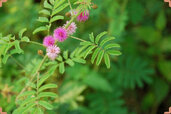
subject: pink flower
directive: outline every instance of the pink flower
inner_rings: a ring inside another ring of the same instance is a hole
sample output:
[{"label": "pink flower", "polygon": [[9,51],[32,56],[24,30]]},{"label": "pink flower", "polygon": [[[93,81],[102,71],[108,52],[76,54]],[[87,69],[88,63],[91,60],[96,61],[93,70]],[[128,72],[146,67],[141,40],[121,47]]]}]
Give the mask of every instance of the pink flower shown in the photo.
[{"label": "pink flower", "polygon": [[60,52],[60,48],[55,45],[47,47],[46,52],[47,52],[47,56],[48,56],[50,60],[55,60],[58,55]]},{"label": "pink flower", "polygon": [[[67,34],[70,35],[74,34],[76,31],[77,27],[75,23],[76,22],[72,22],[68,27],[67,30]],[[64,23],[64,28],[69,22],[68,20],[65,25]]]},{"label": "pink flower", "polygon": [[89,11],[85,11],[83,12],[77,17],[77,21],[82,22],[86,22],[84,21],[88,20],[89,16]]},{"label": "pink flower", "polygon": [[45,37],[43,41],[43,45],[47,47],[50,46],[54,45],[55,44],[55,40],[52,36],[49,36]]},{"label": "pink flower", "polygon": [[54,32],[54,36],[55,40],[59,40],[57,41],[62,42],[67,39],[68,35],[67,34],[67,30],[64,28],[61,27],[57,28]]}]

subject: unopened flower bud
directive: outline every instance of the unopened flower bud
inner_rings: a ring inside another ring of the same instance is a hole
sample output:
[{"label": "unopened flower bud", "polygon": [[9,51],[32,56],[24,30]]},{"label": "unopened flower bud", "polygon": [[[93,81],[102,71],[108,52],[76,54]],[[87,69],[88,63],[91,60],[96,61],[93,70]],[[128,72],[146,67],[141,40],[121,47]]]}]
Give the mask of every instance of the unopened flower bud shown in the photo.
[{"label": "unopened flower bud", "polygon": [[92,7],[93,9],[97,9],[98,7],[95,3]]},{"label": "unopened flower bud", "polygon": [[68,11],[65,15],[66,17],[70,17],[71,15],[70,11],[69,13]]},{"label": "unopened flower bud", "polygon": [[38,50],[38,54],[41,55],[43,55],[43,51],[42,50]]}]

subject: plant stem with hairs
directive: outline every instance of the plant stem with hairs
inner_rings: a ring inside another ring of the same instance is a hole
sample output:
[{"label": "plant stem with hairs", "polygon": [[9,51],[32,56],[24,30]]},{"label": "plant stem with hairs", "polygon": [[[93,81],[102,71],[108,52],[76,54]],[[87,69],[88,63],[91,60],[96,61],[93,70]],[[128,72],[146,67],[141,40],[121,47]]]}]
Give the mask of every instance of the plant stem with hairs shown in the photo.
[{"label": "plant stem with hairs", "polygon": [[70,0],[68,0],[69,5],[71,10],[72,10],[72,8]]},{"label": "plant stem with hairs", "polygon": [[44,57],[40,64],[39,65],[39,66],[36,71],[35,73],[26,85],[18,95],[16,98],[16,102],[18,100],[18,96],[22,94],[28,87],[29,85],[27,84],[33,81],[33,80],[36,76],[37,74],[38,76],[39,71],[41,68],[43,64],[47,58],[47,55],[45,56]]},{"label": "plant stem with hairs", "polygon": [[45,47],[44,46],[44,45],[40,43],[33,41],[25,42],[27,41],[19,41],[25,43],[29,43],[41,46]]},{"label": "plant stem with hairs", "polygon": [[80,38],[72,36],[69,36],[73,39],[74,39],[85,42],[87,41]]}]

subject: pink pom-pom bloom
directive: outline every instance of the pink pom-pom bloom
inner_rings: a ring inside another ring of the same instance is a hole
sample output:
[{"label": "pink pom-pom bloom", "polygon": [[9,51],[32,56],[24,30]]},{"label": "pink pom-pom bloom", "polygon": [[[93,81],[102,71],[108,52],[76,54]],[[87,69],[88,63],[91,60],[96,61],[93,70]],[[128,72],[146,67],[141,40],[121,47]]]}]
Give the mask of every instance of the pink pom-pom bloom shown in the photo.
[{"label": "pink pom-pom bloom", "polygon": [[55,45],[47,47],[46,51],[47,53],[48,58],[51,60],[55,60],[58,55],[60,52],[60,48]]},{"label": "pink pom-pom bloom", "polygon": [[45,37],[43,41],[43,45],[47,47],[51,46],[55,44],[55,40],[52,36],[48,36],[46,37]]},{"label": "pink pom-pom bloom", "polygon": [[77,17],[77,21],[82,22],[86,22],[84,21],[88,20],[89,16],[89,11],[85,11],[83,12]]},{"label": "pink pom-pom bloom", "polygon": [[[67,34],[70,35],[74,34],[76,31],[77,27],[75,23],[76,22],[72,22],[68,27],[67,30]],[[66,26],[69,22],[68,20],[65,25],[64,23],[64,27],[66,27]]]},{"label": "pink pom-pom bloom", "polygon": [[67,34],[67,30],[64,28],[61,27],[57,28],[54,32],[54,36],[55,40],[59,40],[57,41],[62,42],[67,39],[68,35]]}]

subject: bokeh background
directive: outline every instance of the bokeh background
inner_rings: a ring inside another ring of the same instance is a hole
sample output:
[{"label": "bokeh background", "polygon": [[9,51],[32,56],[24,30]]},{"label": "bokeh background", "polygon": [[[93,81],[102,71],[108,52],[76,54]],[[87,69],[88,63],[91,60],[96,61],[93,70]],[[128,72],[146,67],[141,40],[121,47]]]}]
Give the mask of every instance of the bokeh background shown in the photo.
[{"label": "bokeh background", "polygon": [[[67,67],[65,74],[61,76],[58,72],[48,80],[58,84],[58,92],[60,100],[56,100],[53,104],[55,108],[51,111],[46,111],[47,114],[163,114],[163,112],[167,111],[171,105],[171,93],[170,89],[171,85],[171,9],[168,4],[161,0],[93,0],[94,3],[98,5],[98,9],[92,9],[90,12],[90,19],[84,23],[77,23],[78,28],[75,36],[88,40],[88,34],[92,32],[96,35],[101,32],[106,31],[111,35],[116,37],[116,42],[120,44],[122,55],[118,57],[113,57],[111,61],[111,69],[106,69],[104,62],[98,67],[90,63],[90,60],[87,61],[87,65],[83,65],[77,64],[73,67]],[[0,70],[0,107],[9,114],[16,108],[15,102],[15,98],[18,93],[23,87],[23,82],[25,75],[24,71],[22,69],[23,65],[25,70],[30,71],[34,70],[34,65],[41,59],[37,52],[41,48],[34,45],[26,44],[22,44],[21,46],[25,51],[25,55],[15,55],[9,59],[7,63]],[[43,0],[8,0],[0,9],[0,31],[3,35],[14,34],[18,34],[18,31],[24,28],[28,28],[26,34],[30,39],[38,42],[42,42],[42,40],[46,34],[42,32],[36,35],[32,35],[33,30],[41,24],[36,21],[39,15]],[[79,45],[79,42],[73,39],[69,39],[59,45],[64,50],[72,50]],[[65,16],[65,20],[54,23],[54,27],[63,25],[69,18]],[[69,7],[60,13],[63,15],[69,11]],[[77,0],[71,0],[72,3]]]}]

